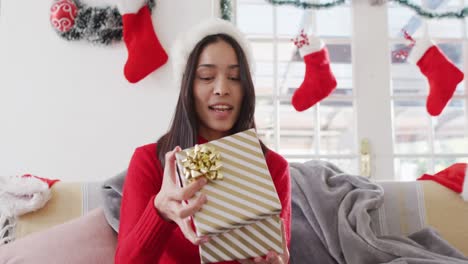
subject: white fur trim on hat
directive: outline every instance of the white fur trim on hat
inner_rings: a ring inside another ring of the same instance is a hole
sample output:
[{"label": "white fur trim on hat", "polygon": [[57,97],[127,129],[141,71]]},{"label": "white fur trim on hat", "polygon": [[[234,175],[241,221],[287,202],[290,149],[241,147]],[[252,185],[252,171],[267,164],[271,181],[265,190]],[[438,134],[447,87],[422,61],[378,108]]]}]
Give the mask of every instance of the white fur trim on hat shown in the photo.
[{"label": "white fur trim on hat", "polygon": [[11,176],[9,177],[0,177],[0,214],[4,215],[7,217],[14,217],[22,215],[26,213],[34,211],[43,207],[51,197],[51,193],[48,184],[34,177],[25,177]]},{"label": "white fur trim on hat", "polygon": [[462,190],[461,194],[462,198],[466,201],[468,201],[468,182],[467,178],[468,170],[468,165],[467,168],[466,168],[464,177],[463,182]]},{"label": "white fur trim on hat", "polygon": [[190,28],[185,32],[179,35],[173,45],[170,52],[170,57],[172,61],[173,71],[173,77],[177,89],[180,89],[183,75],[190,54],[200,40],[207,36],[222,33],[230,36],[239,43],[244,52],[251,71],[253,74],[255,65],[249,41],[246,38],[242,32],[235,26],[232,23],[219,18],[210,18]]},{"label": "white fur trim on hat", "polygon": [[303,57],[307,55],[318,51],[322,49],[325,45],[323,41],[319,38],[314,36],[310,36],[308,37],[309,41],[309,45],[306,45],[300,48],[299,50],[301,57]]},{"label": "white fur trim on hat", "polygon": [[132,13],[136,13],[146,4],[147,0],[117,0],[117,7],[121,15]]},{"label": "white fur trim on hat", "polygon": [[408,57],[408,61],[409,61],[415,64],[419,61],[428,49],[435,44],[432,40],[425,38],[417,41],[410,54]]}]

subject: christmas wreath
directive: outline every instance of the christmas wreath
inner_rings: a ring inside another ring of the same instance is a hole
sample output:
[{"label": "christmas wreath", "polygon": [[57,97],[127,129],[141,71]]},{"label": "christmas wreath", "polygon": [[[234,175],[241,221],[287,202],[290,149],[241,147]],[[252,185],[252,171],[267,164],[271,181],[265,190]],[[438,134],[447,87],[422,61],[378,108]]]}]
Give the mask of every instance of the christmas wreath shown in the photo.
[{"label": "christmas wreath", "polygon": [[[92,7],[82,3],[80,0],[56,0],[52,5],[50,11],[50,20],[53,27],[59,36],[67,40],[80,40],[84,39],[94,43],[107,45],[122,39],[122,19],[121,15],[116,7]],[[155,7],[155,0],[146,0],[150,10]]]}]

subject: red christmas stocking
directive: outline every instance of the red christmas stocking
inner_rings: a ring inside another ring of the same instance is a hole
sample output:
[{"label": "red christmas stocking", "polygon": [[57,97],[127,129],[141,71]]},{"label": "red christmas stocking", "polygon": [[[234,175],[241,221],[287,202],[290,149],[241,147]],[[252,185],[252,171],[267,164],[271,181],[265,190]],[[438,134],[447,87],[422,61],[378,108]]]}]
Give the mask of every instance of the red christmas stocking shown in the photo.
[{"label": "red christmas stocking", "polygon": [[141,80],[167,62],[168,58],[167,54],[158,39],[154,30],[151,18],[151,12],[146,4],[146,0],[119,0],[118,8],[122,16],[123,30],[123,38],[128,51],[128,58],[124,70],[124,75],[130,83],[135,83]]},{"label": "red christmas stocking", "polygon": [[300,36],[294,40],[294,43],[299,49],[300,54],[304,59],[306,66],[305,79],[293,95],[292,100],[292,104],[297,111],[303,111],[309,108],[329,95],[336,88],[337,82],[331,70],[328,52],[323,42],[319,38],[315,37],[308,38],[302,31]]},{"label": "red christmas stocking", "polygon": [[427,98],[426,107],[429,114],[433,116],[438,116],[442,111],[455,92],[457,85],[463,80],[464,75],[443,53],[431,40],[424,39],[417,42],[413,50],[410,55],[409,60],[415,62],[427,79],[429,83],[429,94]]}]

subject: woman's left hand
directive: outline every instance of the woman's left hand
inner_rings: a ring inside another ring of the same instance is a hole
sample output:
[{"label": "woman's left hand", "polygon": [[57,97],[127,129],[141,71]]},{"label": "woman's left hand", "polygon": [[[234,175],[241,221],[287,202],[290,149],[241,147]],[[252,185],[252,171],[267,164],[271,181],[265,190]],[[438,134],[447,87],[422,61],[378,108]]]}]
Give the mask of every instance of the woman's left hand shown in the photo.
[{"label": "woman's left hand", "polygon": [[269,251],[267,255],[263,257],[258,257],[251,259],[240,260],[238,261],[242,264],[256,264],[260,263],[265,264],[284,264],[288,263],[289,259],[289,252],[287,247],[282,255],[280,255],[273,251]]}]

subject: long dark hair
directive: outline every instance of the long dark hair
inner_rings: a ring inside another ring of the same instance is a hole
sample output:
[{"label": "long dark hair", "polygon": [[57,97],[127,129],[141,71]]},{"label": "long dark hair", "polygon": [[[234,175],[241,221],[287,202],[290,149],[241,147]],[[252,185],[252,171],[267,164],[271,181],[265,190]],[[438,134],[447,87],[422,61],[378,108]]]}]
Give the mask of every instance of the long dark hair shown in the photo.
[{"label": "long dark hair", "polygon": [[[240,81],[243,92],[243,98],[241,108],[238,119],[228,134],[234,134],[252,128],[256,128],[254,119],[255,103],[255,91],[248,63],[244,52],[236,40],[225,34],[216,34],[207,36],[200,41],[195,47],[189,56],[182,79],[181,88],[177,104],[170,128],[168,132],[158,139],[157,144],[157,156],[163,168],[165,165],[165,154],[179,145],[182,149],[192,147],[196,144],[198,137],[198,117],[194,106],[193,85],[197,66],[200,55],[207,45],[220,41],[224,41],[232,46],[235,51],[239,65]],[[260,142],[262,149],[265,155],[268,150],[264,144]]]}]

